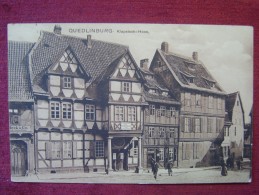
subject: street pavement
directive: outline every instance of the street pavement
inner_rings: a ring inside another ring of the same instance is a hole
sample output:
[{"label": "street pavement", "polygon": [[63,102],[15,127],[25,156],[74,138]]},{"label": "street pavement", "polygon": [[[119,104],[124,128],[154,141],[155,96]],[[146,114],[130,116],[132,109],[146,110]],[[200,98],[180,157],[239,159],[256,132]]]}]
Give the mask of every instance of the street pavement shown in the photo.
[{"label": "street pavement", "polygon": [[139,173],[134,173],[134,171],[127,171],[109,172],[108,175],[103,172],[89,173],[61,173],[51,174],[47,173],[43,174],[32,174],[26,177],[12,177],[12,181],[17,182],[40,182],[63,183],[128,183],[151,184],[173,184],[196,183],[242,183],[251,182],[250,175],[250,169],[228,171],[228,176],[221,176],[220,167],[209,167],[207,168],[189,168],[185,169],[179,168],[173,169],[173,176],[168,176],[167,170],[163,169],[159,169],[157,179],[154,179],[153,175],[151,171],[149,172],[146,170]]}]

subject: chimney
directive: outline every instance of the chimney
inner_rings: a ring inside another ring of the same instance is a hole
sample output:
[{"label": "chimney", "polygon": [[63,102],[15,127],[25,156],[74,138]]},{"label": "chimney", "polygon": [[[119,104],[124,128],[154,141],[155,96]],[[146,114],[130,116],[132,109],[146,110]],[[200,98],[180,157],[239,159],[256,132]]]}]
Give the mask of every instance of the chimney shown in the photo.
[{"label": "chimney", "polygon": [[87,35],[87,48],[91,48],[92,46],[92,44],[91,35]]},{"label": "chimney", "polygon": [[198,61],[198,52],[193,52],[192,56],[193,60]]},{"label": "chimney", "polygon": [[161,46],[161,50],[165,52],[166,53],[168,53],[169,49],[169,44],[166,42],[162,42]]},{"label": "chimney", "polygon": [[140,60],[140,68],[145,69],[143,70],[148,70],[148,67],[149,59],[144,59]]},{"label": "chimney", "polygon": [[61,31],[62,29],[60,25],[55,25],[54,28],[54,33],[60,35],[61,35]]}]

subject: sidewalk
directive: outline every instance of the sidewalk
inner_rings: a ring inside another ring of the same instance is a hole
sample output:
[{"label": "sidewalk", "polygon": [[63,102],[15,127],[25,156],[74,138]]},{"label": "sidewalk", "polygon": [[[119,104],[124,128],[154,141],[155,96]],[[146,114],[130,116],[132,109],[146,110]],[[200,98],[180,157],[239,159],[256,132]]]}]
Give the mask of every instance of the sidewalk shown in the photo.
[{"label": "sidewalk", "polygon": [[[113,176],[127,176],[146,175],[151,173],[151,170],[143,170],[139,172],[141,173],[135,173],[133,169],[129,171],[110,171],[108,175],[104,172],[94,172],[86,173],[82,172],[64,173],[57,173],[53,174],[49,173],[38,173],[37,175],[33,174],[28,175],[30,176],[24,177],[12,177],[12,181],[19,182],[33,182],[33,181],[37,182],[46,180],[69,179],[78,179],[83,178],[81,179],[90,178],[106,177]],[[221,169],[220,168],[219,166],[215,166],[211,167],[193,168],[175,168],[173,169],[173,173],[182,173],[197,172],[205,170],[217,169]],[[160,168],[158,172],[159,176],[160,175],[168,174],[168,170],[163,168]]]}]

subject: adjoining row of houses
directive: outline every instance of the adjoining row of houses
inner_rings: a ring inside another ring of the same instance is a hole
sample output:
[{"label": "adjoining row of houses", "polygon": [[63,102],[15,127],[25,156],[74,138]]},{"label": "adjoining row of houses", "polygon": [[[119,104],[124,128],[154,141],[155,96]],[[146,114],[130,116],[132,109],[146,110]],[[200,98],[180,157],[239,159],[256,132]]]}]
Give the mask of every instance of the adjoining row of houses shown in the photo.
[{"label": "adjoining row of houses", "polygon": [[89,35],[85,38],[81,38],[63,35],[61,27],[56,25],[53,32],[42,31],[37,43],[9,41],[8,48],[10,136],[11,171],[13,176],[24,175],[28,172],[91,171],[97,172],[106,169],[113,170],[146,169],[150,167],[150,158],[154,159],[163,167],[170,160],[175,161],[174,166],[181,167],[192,167],[218,165],[220,159],[232,155],[236,158],[243,155],[244,112],[239,92],[227,95],[198,58],[198,53],[194,52],[192,57],[181,56],[170,51],[168,43],[163,42],[150,63],[148,59],[141,60],[140,65],[136,63],[128,47],[123,45],[95,40]]}]

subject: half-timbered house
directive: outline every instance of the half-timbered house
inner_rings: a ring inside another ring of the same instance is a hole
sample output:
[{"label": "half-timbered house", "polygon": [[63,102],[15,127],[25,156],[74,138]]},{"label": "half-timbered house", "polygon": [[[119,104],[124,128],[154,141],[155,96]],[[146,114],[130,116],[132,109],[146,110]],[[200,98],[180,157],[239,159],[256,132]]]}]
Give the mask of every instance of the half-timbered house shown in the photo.
[{"label": "half-timbered house", "polygon": [[144,119],[143,146],[143,164],[144,168],[151,168],[151,159],[156,160],[160,165],[165,167],[169,160],[171,161],[175,161],[174,165],[177,166],[178,146],[179,122],[179,115],[180,103],[175,100],[163,83],[163,81],[159,78],[152,72],[148,70],[148,59],[143,59],[140,63],[142,74],[145,78],[145,80],[143,92],[145,100],[148,104],[145,108]]},{"label": "half-timbered house", "polygon": [[170,52],[168,43],[164,42],[161,45],[161,49],[157,49],[152,61],[150,68],[155,74],[161,78],[177,100],[181,102],[180,119],[179,150],[178,160],[181,167],[192,167],[204,165],[212,165],[217,163],[218,159],[218,150],[223,139],[222,131],[223,131],[225,112],[225,98],[226,94],[209,72],[204,65],[198,58],[198,53],[194,52],[192,58]]}]

